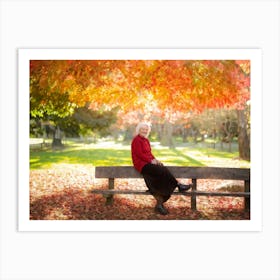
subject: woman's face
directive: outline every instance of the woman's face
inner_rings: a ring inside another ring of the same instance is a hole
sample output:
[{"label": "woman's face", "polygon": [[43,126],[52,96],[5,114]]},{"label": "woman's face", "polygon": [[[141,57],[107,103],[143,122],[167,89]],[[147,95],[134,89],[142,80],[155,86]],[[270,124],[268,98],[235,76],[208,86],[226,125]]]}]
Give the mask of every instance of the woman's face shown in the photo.
[{"label": "woman's face", "polygon": [[143,137],[147,137],[149,129],[148,130],[148,126],[144,126],[140,128],[139,131],[139,135]]}]

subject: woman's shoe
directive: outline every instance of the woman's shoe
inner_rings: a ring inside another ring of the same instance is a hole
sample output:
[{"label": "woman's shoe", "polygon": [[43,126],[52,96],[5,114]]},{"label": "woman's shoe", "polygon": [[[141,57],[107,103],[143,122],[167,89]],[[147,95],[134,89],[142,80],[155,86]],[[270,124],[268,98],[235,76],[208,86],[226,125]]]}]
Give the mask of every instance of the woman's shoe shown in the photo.
[{"label": "woman's shoe", "polygon": [[192,186],[192,184],[185,185],[183,184],[178,183],[178,186],[177,184],[179,192],[181,192],[188,191]]},{"label": "woman's shoe", "polygon": [[155,207],[155,212],[160,214],[163,215],[167,215],[169,213],[167,209],[162,205],[164,204],[157,204]]}]

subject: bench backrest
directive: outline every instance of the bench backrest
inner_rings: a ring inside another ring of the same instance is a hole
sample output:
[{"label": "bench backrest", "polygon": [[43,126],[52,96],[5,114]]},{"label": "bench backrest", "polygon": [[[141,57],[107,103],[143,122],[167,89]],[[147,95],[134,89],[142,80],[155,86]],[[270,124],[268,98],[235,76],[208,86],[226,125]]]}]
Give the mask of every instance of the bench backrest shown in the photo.
[{"label": "bench backrest", "polygon": [[[173,175],[177,178],[207,179],[218,179],[239,180],[250,181],[250,169],[246,168],[235,168],[213,167],[194,167],[172,166],[167,166]],[[95,177],[98,178],[142,178],[141,174],[135,170],[133,166],[99,166],[95,168]]]}]

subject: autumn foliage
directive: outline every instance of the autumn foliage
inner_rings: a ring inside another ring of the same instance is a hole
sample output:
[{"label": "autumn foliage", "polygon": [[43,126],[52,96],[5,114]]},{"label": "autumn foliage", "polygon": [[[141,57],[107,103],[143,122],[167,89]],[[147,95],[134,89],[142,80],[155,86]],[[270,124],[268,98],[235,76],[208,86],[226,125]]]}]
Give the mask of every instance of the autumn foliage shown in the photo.
[{"label": "autumn foliage", "polygon": [[137,111],[152,112],[159,115],[170,114],[176,112],[201,112],[207,108],[243,108],[245,102],[250,99],[250,61],[218,60],[87,60],[31,60],[30,65],[30,90],[31,114],[36,115],[42,115],[46,110],[61,116],[71,114],[73,108],[84,106],[86,103],[90,103],[92,109],[101,108],[108,109],[118,106],[121,114]]}]

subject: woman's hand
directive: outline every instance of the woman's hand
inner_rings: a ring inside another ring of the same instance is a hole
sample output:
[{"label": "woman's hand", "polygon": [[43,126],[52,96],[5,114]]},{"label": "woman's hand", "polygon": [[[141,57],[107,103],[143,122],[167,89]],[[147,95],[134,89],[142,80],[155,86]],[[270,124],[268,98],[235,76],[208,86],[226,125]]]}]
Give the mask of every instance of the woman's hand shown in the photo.
[{"label": "woman's hand", "polygon": [[152,164],[159,165],[163,165],[159,160],[155,159],[154,158],[151,162]]}]

